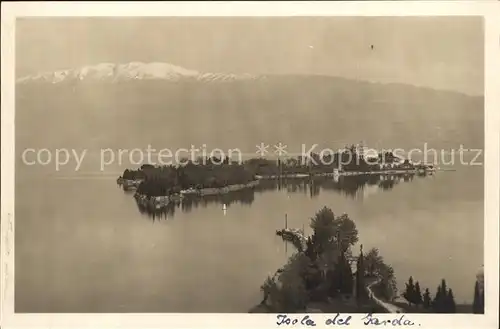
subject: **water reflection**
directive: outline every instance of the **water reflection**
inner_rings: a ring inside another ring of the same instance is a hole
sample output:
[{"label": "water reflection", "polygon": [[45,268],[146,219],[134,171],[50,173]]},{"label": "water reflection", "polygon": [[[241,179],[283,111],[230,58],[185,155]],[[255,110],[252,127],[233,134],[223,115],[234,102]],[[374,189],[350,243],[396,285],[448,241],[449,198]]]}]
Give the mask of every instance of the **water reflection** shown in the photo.
[{"label": "water reflection", "polygon": [[[249,206],[253,203],[255,197],[255,193],[261,193],[286,190],[289,193],[299,193],[307,195],[311,198],[318,197],[322,190],[329,191],[333,191],[348,197],[356,199],[362,199],[368,194],[379,191],[387,191],[391,190],[401,183],[408,183],[413,181],[416,177],[424,177],[428,174],[422,173],[418,174],[408,173],[409,174],[376,175],[342,176],[337,179],[333,179],[329,177],[293,178],[263,179],[257,186],[250,189],[243,190],[221,195],[201,196],[187,196],[181,200],[173,201],[164,206],[160,207],[145,205],[140,202],[136,202],[138,208],[140,213],[154,220],[170,219],[174,217],[176,211],[189,212],[194,208],[205,207],[211,204],[217,204],[229,206],[237,203]],[[125,191],[128,195],[135,192]]]},{"label": "water reflection", "polygon": [[237,203],[245,205],[251,205],[254,200],[254,192],[252,189],[248,189],[221,195],[199,196],[186,196],[181,200],[171,201],[165,206],[158,208],[145,205],[140,202],[136,202],[138,208],[141,213],[150,217],[154,220],[169,219],[174,217],[176,211],[189,212],[194,208],[206,207],[210,204],[221,204],[221,210],[224,203],[227,206]]},{"label": "water reflection", "polygon": [[337,181],[327,177],[316,177],[312,179],[305,179],[287,178],[272,180],[263,180],[255,189],[255,191],[263,192],[268,191],[281,190],[286,189],[287,192],[308,194],[312,198],[318,196],[322,189],[337,192],[351,198],[360,198],[365,190],[370,191],[377,189],[384,191],[390,190],[401,182],[405,183],[413,181],[414,177],[425,177],[426,174],[412,174],[384,175],[370,175],[348,176],[341,176]]}]

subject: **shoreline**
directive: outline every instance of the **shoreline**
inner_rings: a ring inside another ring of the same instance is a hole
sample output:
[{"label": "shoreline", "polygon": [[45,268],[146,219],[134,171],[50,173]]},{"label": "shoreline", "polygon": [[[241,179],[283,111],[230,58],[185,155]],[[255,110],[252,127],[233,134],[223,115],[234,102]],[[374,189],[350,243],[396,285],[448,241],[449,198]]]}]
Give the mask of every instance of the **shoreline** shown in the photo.
[{"label": "shoreline", "polygon": [[432,173],[436,171],[433,170],[409,169],[407,170],[392,170],[372,171],[368,171],[364,172],[360,171],[350,171],[317,173],[305,174],[299,173],[295,174],[269,175],[255,175],[260,180],[270,179],[287,178],[297,178],[320,177],[333,177],[352,176],[375,175],[400,175],[409,174],[428,173]]},{"label": "shoreline", "polygon": [[254,187],[259,184],[259,180],[255,180],[245,184],[234,184],[219,188],[209,188],[195,189],[193,188],[182,190],[178,193],[170,195],[164,196],[149,196],[142,194],[136,192],[134,196],[138,202],[141,202],[144,206],[148,203],[152,206],[163,207],[167,205],[173,201],[179,201],[186,197],[190,196],[199,197],[215,195],[221,195],[246,189]]},{"label": "shoreline", "polygon": [[[220,187],[193,188],[193,186],[175,193],[169,191],[167,195],[156,195],[154,196],[137,192],[140,186],[145,180],[145,175],[136,176],[132,179],[124,179],[121,175],[117,179],[117,184],[123,187],[123,191],[136,191],[134,196],[137,202],[145,206],[154,207],[158,209],[166,206],[172,201],[179,201],[188,196],[197,196],[197,197],[221,195],[254,187],[259,185],[260,181],[267,180],[288,178],[295,179],[312,179],[316,177],[333,177],[334,181],[338,182],[341,177],[370,176],[375,176],[386,177],[396,175],[421,175],[432,174],[437,170],[433,165],[416,167],[409,164],[402,168],[381,168],[378,170],[362,171],[350,170],[349,171],[334,169],[330,172],[311,172],[305,173],[301,172],[289,173],[285,173],[281,172],[281,166],[279,173],[274,175],[265,175],[253,174],[253,180],[243,184],[232,184]],[[141,167],[140,171],[144,168]]]}]

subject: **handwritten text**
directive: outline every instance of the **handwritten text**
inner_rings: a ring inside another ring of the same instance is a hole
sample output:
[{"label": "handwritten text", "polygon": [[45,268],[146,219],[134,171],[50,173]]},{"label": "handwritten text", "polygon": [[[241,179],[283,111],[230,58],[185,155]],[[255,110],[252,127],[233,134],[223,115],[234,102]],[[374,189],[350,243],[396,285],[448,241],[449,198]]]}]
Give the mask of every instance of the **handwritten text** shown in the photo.
[{"label": "handwritten text", "polygon": [[396,326],[411,326],[415,325],[415,323],[409,320],[404,318],[406,316],[402,315],[396,318],[390,319],[380,319],[375,315],[371,314],[367,314],[366,316],[362,318],[363,324],[366,325],[385,326],[389,325]]},{"label": "handwritten text", "polygon": [[[406,318],[404,314],[396,316],[383,314],[379,316],[370,313],[365,315],[361,319],[362,325],[369,326],[396,326],[400,327],[411,326],[417,325],[412,321]],[[276,324],[279,326],[291,326],[298,327],[302,326],[307,327],[315,327],[317,322],[317,321],[313,319],[311,315],[292,316],[285,314],[278,314]],[[350,315],[343,315],[337,312],[333,317],[329,316],[323,323],[327,326],[350,326],[353,320],[357,320]]]}]

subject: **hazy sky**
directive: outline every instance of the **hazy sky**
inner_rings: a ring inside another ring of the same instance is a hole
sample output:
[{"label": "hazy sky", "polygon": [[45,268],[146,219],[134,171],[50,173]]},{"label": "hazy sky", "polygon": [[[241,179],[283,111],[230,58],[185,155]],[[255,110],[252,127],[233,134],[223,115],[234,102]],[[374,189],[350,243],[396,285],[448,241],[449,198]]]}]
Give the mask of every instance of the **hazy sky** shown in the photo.
[{"label": "hazy sky", "polygon": [[108,62],[154,61],[167,62],[199,71],[213,72],[268,74],[303,73],[329,75],[384,82],[399,82],[464,92],[471,94],[483,94],[484,60],[483,32],[482,19],[473,17],[442,18],[438,17],[367,17],[256,18],[33,18],[18,20],[16,34],[16,69],[18,76],[40,72]]}]

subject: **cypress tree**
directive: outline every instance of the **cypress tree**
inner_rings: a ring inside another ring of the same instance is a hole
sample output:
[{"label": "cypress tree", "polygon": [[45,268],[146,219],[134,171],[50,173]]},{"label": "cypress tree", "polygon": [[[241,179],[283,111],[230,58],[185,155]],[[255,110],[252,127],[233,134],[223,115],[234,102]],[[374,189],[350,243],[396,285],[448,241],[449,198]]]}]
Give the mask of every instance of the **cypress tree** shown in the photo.
[{"label": "cypress tree", "polygon": [[362,299],[366,296],[364,278],[365,271],[364,266],[364,262],[363,247],[361,244],[360,248],[360,252],[359,256],[357,260],[356,273],[356,297],[358,301]]},{"label": "cypress tree", "polygon": [[440,313],[447,313],[449,309],[448,294],[448,289],[444,278],[441,282],[441,287],[440,306]]},{"label": "cypress tree", "polygon": [[476,280],[474,290],[473,309],[473,313],[476,314],[480,314],[479,309],[479,301],[480,297],[479,286],[479,282],[477,281]]},{"label": "cypress tree", "polygon": [[473,313],[476,314],[484,314],[484,295],[481,291],[479,281],[476,281],[475,286],[474,292],[473,309]]},{"label": "cypress tree", "polygon": [[429,289],[427,287],[423,295],[423,306],[425,309],[429,309],[431,305],[431,301]]},{"label": "cypress tree", "polygon": [[413,303],[418,306],[419,305],[421,305],[423,301],[420,287],[418,280],[415,285],[414,298]]},{"label": "cypress tree", "polygon": [[334,270],[330,274],[330,283],[331,281],[330,290],[330,296],[335,297],[338,293],[345,294],[352,294],[353,290],[353,276],[351,268],[345,256],[344,252],[341,253],[336,264]]},{"label": "cypress tree", "polygon": [[441,313],[441,307],[442,309],[441,302],[441,297],[442,293],[441,290],[441,286],[438,286],[437,289],[435,296],[432,303],[432,308],[435,313]]},{"label": "cypress tree", "polygon": [[305,253],[313,263],[317,258],[317,254],[315,248],[313,237],[309,236],[306,241],[306,248]]},{"label": "cypress tree", "polygon": [[408,302],[410,306],[413,302],[414,304],[415,296],[415,287],[413,281],[413,279],[410,275],[410,277],[407,284],[406,282],[406,289],[404,293],[403,292],[403,296]]},{"label": "cypress tree", "polygon": [[442,279],[441,284],[441,292],[444,294],[446,294],[447,290],[448,291],[445,279]]},{"label": "cypress tree", "polygon": [[353,290],[353,274],[350,265],[345,257],[344,253],[342,250],[340,262],[342,264],[341,267],[341,272],[340,292],[344,294],[352,294]]},{"label": "cypress tree", "polygon": [[455,308],[455,302],[453,297],[453,293],[449,291],[447,287],[446,283],[444,279],[442,279],[441,283],[438,287],[433,303],[433,310],[437,313],[453,313]]},{"label": "cypress tree", "polygon": [[456,306],[452,289],[449,289],[448,292],[446,300],[447,302],[447,313],[456,313]]},{"label": "cypress tree", "polygon": [[327,276],[330,283],[330,287],[329,296],[334,297],[339,293],[341,285],[341,280],[342,273],[341,266],[342,266],[340,262],[338,262],[335,266],[333,270],[329,270],[327,273]]},{"label": "cypress tree", "polygon": [[481,314],[485,314],[484,313],[485,300],[484,302],[485,295],[485,291],[483,286],[483,289],[480,289],[480,304]]}]

